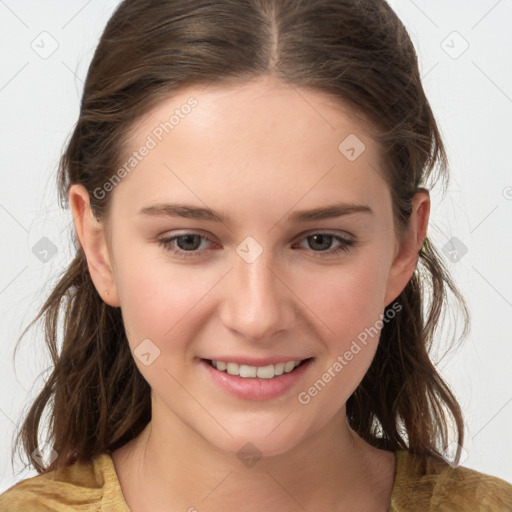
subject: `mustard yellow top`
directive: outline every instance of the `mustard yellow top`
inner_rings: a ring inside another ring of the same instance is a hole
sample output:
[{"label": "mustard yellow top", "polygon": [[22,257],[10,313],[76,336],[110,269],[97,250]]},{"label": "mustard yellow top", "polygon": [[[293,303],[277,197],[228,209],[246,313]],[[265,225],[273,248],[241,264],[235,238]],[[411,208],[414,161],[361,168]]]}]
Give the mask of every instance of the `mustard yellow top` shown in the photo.
[{"label": "mustard yellow top", "polygon": [[[406,450],[396,450],[395,478],[389,512],[512,512],[512,485],[501,479],[472,470],[461,466],[454,468],[447,464],[440,464],[433,459],[429,461],[425,475],[419,477],[412,457]],[[0,512],[76,512],[80,511],[131,512],[124,499],[111,456],[106,452],[85,463],[76,462],[69,466],[22,480],[0,495]]]}]

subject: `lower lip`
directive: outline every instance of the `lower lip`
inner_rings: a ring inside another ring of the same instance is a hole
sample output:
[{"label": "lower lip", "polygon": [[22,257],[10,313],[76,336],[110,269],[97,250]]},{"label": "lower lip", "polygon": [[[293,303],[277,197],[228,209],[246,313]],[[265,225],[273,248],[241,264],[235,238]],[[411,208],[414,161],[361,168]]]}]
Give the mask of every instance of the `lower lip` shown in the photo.
[{"label": "lower lip", "polygon": [[313,359],[308,360],[297,367],[291,372],[274,377],[271,379],[247,378],[231,375],[223,371],[220,371],[211,366],[210,362],[202,359],[201,364],[205,369],[210,377],[217,385],[240,398],[248,400],[268,400],[279,396],[285,393],[298,384],[313,361]]}]

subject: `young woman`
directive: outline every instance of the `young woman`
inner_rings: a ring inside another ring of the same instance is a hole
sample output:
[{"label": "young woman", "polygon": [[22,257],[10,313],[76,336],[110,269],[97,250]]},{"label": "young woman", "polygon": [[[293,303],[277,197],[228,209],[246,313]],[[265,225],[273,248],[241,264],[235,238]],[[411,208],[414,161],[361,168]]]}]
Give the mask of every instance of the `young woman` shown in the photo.
[{"label": "young woman", "polygon": [[[445,150],[421,84],[415,51],[402,23],[384,1],[298,0],[125,0],[110,19],[97,48],[86,78],[80,116],[60,165],[60,193],[69,203],[76,232],[77,254],[35,319],[45,317],[47,341],[56,366],[27,416],[18,438],[40,475],[19,482],[0,497],[0,510],[205,511],[407,511],[512,510],[512,485],[500,479],[459,466],[464,424],[459,405],[431,362],[428,352],[449,288],[466,308],[427,233],[430,208],[428,181],[435,183],[434,168],[447,177]],[[41,417],[47,406],[51,412],[49,461],[41,462],[38,443]]]}]

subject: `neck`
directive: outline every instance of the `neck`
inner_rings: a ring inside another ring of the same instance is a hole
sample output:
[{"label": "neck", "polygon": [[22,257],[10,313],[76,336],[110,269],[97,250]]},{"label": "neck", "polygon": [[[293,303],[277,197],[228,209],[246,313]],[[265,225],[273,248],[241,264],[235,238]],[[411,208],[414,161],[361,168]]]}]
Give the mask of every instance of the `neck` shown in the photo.
[{"label": "neck", "polygon": [[[347,426],[344,406],[330,422],[288,452],[268,457],[239,458],[237,454],[227,453],[210,444],[177,418],[154,413],[152,420],[138,437],[114,453],[113,457],[126,500],[134,512],[141,510],[169,510],[169,505],[178,510],[243,510],[249,512],[257,512],[270,509],[288,511],[302,509],[311,510],[334,510],[353,509],[357,503],[362,510],[386,510],[391,491],[389,475],[384,486],[382,482],[382,471],[393,454],[371,447]],[[119,469],[130,466],[130,475]]]}]

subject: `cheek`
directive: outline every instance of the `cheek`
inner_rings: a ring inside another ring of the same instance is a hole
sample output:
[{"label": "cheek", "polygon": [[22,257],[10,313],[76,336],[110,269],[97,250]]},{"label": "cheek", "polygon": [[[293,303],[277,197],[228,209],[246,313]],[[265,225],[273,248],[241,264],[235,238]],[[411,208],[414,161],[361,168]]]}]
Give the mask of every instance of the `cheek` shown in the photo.
[{"label": "cheek", "polygon": [[379,263],[374,253],[358,260],[354,259],[348,264],[321,270],[314,274],[310,273],[307,280],[296,281],[297,294],[313,314],[309,316],[317,327],[318,337],[322,340],[325,353],[311,381],[306,383],[307,388],[303,389],[304,395],[298,397],[301,404],[316,402],[319,415],[328,417],[333,411],[342,406],[357,387],[367,371],[376,352],[382,326],[384,292],[387,275],[384,263]]},{"label": "cheek", "polygon": [[[204,273],[195,273],[176,265],[172,266],[155,262],[154,264],[137,266],[127,265],[121,274],[119,290],[123,320],[129,344],[136,364],[141,374],[153,390],[165,390],[164,394],[175,397],[182,396],[183,391],[178,382],[183,382],[189,369],[192,346],[191,342],[203,324],[197,316],[201,311],[201,301],[216,280],[207,278]],[[138,272],[130,271],[134,268],[138,268]]]},{"label": "cheek", "polygon": [[[193,272],[190,267],[172,264],[161,259],[138,257],[133,253],[119,264],[117,281],[123,319],[132,351],[143,339],[150,338],[161,349],[167,351],[179,348],[180,340],[186,341],[190,336],[190,319],[193,314],[194,308],[199,307],[198,301],[207,294],[211,286],[209,277],[203,272]],[[188,332],[188,336],[184,336],[184,330]]]},{"label": "cheek", "polygon": [[293,277],[293,290],[300,299],[314,315],[315,323],[323,325],[322,332],[338,340],[347,340],[355,337],[366,328],[373,326],[383,311],[383,307],[387,276],[385,261],[379,261],[376,255],[369,252],[363,256],[355,256],[338,265],[330,267],[319,267],[300,272],[300,278]]}]

